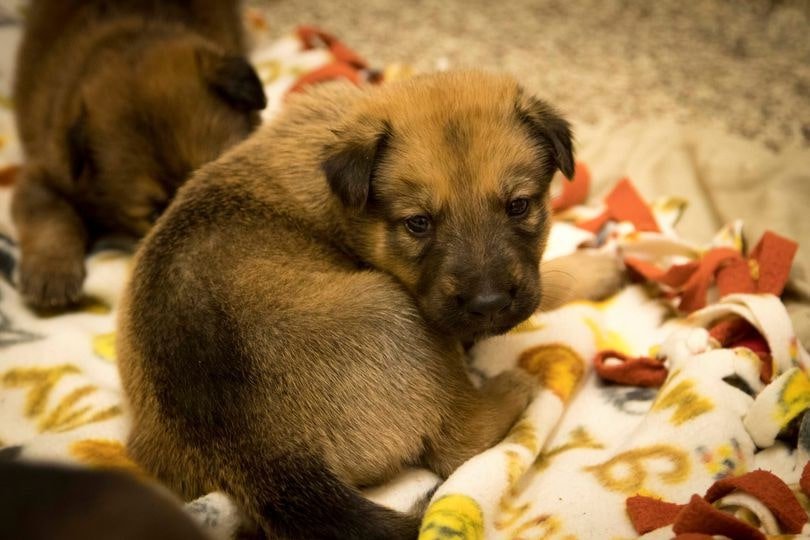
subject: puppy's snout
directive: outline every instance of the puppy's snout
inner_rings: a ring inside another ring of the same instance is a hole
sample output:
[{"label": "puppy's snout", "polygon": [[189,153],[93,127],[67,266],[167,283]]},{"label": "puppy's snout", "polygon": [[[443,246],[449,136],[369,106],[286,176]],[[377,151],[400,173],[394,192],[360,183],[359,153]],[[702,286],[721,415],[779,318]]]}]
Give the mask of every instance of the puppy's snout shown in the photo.
[{"label": "puppy's snout", "polygon": [[513,294],[507,290],[498,290],[486,289],[466,297],[459,295],[458,300],[460,305],[470,314],[477,317],[490,317],[498,314],[508,309],[513,301]]}]

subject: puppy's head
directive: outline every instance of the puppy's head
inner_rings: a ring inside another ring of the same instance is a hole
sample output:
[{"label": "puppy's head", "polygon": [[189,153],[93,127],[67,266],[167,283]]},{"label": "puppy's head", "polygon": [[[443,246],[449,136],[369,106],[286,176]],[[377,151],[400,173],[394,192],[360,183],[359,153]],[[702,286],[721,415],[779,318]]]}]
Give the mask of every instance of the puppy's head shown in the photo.
[{"label": "puppy's head", "polygon": [[393,274],[416,298],[426,318],[442,330],[464,340],[504,332],[529,316],[538,307],[541,291],[539,264],[549,230],[549,183],[558,169],[570,178],[574,171],[569,125],[542,101],[526,95],[512,78],[475,73],[458,73],[426,76],[378,90],[352,112],[346,125],[336,132],[336,141],[327,148],[322,169],[346,216],[346,234],[351,248],[369,264]]},{"label": "puppy's head", "polygon": [[259,122],[257,111],[265,107],[265,98],[259,78],[244,58],[227,55],[194,38],[177,38],[146,44],[130,57],[112,54],[83,84],[74,122],[68,132],[69,161],[78,205],[91,224],[103,231],[142,236],[168,204],[177,189],[193,170],[216,158],[226,149],[247,136]]}]

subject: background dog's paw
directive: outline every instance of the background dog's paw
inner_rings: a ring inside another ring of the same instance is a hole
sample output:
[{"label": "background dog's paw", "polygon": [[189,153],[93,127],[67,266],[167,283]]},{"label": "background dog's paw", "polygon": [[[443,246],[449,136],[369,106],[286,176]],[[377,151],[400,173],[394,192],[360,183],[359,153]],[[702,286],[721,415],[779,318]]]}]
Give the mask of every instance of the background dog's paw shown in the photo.
[{"label": "background dog's paw", "polygon": [[84,262],[82,258],[58,258],[28,257],[24,256],[20,266],[19,281],[18,289],[24,300],[34,308],[46,310],[51,309],[61,309],[77,303],[81,297],[83,283],[85,276]]}]

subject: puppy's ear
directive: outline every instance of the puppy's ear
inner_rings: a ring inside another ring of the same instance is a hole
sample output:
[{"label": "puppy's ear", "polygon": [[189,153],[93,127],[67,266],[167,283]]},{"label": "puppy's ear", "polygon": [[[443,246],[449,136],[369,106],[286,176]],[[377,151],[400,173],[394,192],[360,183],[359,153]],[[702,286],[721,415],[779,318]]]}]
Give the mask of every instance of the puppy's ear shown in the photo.
[{"label": "puppy's ear", "polygon": [[264,109],[267,103],[262,84],[254,69],[244,57],[235,55],[226,55],[206,49],[198,49],[196,53],[196,59],[202,76],[211,89],[222,99],[238,110],[243,111],[255,111]]},{"label": "puppy's ear", "polygon": [[574,176],[574,155],[572,145],[572,135],[569,123],[558,114],[551,106],[539,99],[526,95],[521,92],[517,101],[517,110],[520,120],[529,127],[533,137],[537,140],[539,144],[549,150],[555,161],[555,168],[559,169],[569,180]]},{"label": "puppy's ear", "polygon": [[322,167],[331,189],[346,207],[359,210],[364,208],[368,200],[375,168],[390,138],[390,128],[386,123],[367,120],[360,120],[353,126],[336,134],[338,138],[337,142],[327,147],[325,151]]},{"label": "puppy's ear", "polygon": [[74,181],[79,179],[91,163],[91,155],[87,125],[87,110],[84,102],[82,102],[78,115],[67,131],[66,138],[69,165],[71,177]]}]

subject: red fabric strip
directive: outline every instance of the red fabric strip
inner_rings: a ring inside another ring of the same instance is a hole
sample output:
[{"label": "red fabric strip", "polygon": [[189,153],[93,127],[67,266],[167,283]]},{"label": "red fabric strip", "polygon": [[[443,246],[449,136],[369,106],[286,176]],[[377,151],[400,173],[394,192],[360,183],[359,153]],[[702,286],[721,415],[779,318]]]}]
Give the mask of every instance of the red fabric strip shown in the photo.
[{"label": "red fabric strip", "polygon": [[595,218],[576,224],[581,228],[596,233],[608,221],[612,219],[618,221],[630,221],[638,231],[644,231],[661,232],[652,212],[628,179],[623,177],[605,199],[606,209],[603,213]]},{"label": "red fabric strip", "polygon": [[705,498],[710,504],[735,490],[743,491],[759,499],[774,515],[779,521],[784,531],[790,534],[799,534],[808,519],[806,514],[790,489],[781,479],[769,472],[759,469],[740,476],[722,479],[714,483],[707,492]]},{"label": "red fabric strip", "polygon": [[342,78],[346,79],[357,85],[362,81],[359,70],[345,63],[333,62],[305,74],[300,77],[289,91],[289,93],[299,92],[308,86],[314,84]]},{"label": "red fabric strip", "polygon": [[693,274],[699,266],[699,262],[693,261],[684,264],[674,265],[665,270],[647,261],[637,258],[628,256],[624,259],[625,264],[647,280],[659,283],[675,288],[682,286]]},{"label": "red fabric strip", "polygon": [[741,257],[724,262],[726,263],[717,271],[716,281],[720,295],[723,296],[733,293],[752,293],[756,292],[756,284],[750,273],[749,262]]},{"label": "red fabric strip", "polygon": [[709,331],[710,336],[718,341],[724,347],[730,347],[734,344],[742,340],[754,337],[762,337],[758,330],[745,319],[738,316],[734,315],[723,319],[716,323]]},{"label": "red fabric strip", "polygon": [[[607,350],[598,352],[593,361],[594,367],[597,373],[602,379],[621,384],[648,387],[660,387],[666,379],[668,372],[662,361],[647,357],[631,357],[616,351]],[[606,364],[607,359],[617,359],[623,361],[618,364]]]},{"label": "red fabric strip", "polygon": [[695,493],[690,501],[679,513],[673,525],[673,530],[676,534],[689,533],[697,533],[723,535],[736,540],[766,540],[765,535],[753,527],[716,508]]},{"label": "red fabric strip", "polygon": [[297,35],[304,45],[305,49],[309,50],[316,48],[321,44],[326,45],[337,62],[344,63],[349,65],[357,69],[364,69],[368,67],[367,62],[361,56],[341,42],[338,38],[316,27],[310,26],[301,26],[297,28]]},{"label": "red fabric strip", "polygon": [[577,162],[575,165],[575,170],[573,178],[563,183],[561,193],[550,201],[553,212],[558,212],[572,207],[584,203],[590,190],[590,183],[591,177],[589,169],[583,163]]},{"label": "red fabric strip", "polygon": [[750,254],[750,258],[758,262],[757,292],[764,293],[770,293],[778,296],[782,293],[789,276],[792,261],[798,249],[798,243],[767,230]]},{"label": "red fabric strip", "polygon": [[637,231],[644,231],[661,232],[652,212],[628,179],[623,177],[618,183],[605,200],[608,208],[613,217],[619,221],[628,221],[634,224]]},{"label": "red fabric strip", "polygon": [[724,265],[735,259],[742,259],[741,255],[735,250],[728,248],[715,248],[710,251],[700,260],[698,268],[689,279],[683,287],[681,303],[680,302],[679,309],[686,312],[691,312],[706,306],[706,296],[715,273]]},{"label": "red fabric strip", "polygon": [[584,229],[595,234],[611,219],[611,215],[609,211],[605,210],[604,212],[596,217],[589,220],[577,223],[577,227]]},{"label": "red fabric strip", "polygon": [[636,495],[629,497],[626,501],[626,507],[627,513],[637,533],[644,534],[653,530],[672,524],[678,514],[684,506],[659,500],[649,497]]},{"label": "red fabric strip", "polygon": [[764,384],[771,381],[773,370],[773,362],[768,343],[758,330],[746,320],[736,315],[720,321],[709,330],[710,335],[720,343],[722,347],[727,348],[746,347],[757,355],[762,362],[760,378]]}]

